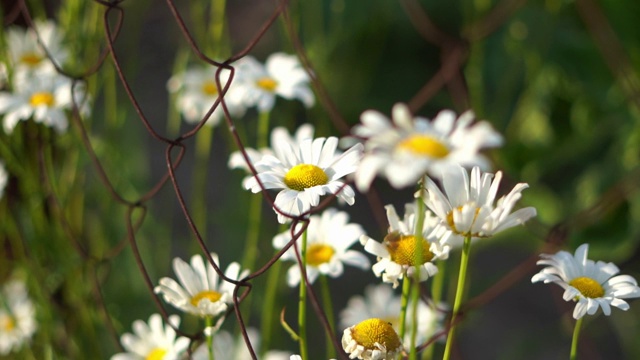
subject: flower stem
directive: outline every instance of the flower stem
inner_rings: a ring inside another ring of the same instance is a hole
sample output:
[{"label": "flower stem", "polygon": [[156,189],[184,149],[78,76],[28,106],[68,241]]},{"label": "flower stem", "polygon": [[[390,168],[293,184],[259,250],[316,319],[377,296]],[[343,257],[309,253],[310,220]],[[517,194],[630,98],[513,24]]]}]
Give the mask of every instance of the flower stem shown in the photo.
[{"label": "flower stem", "polygon": [[[245,254],[242,263],[245,269],[251,269],[254,267],[258,249],[258,242],[260,233],[260,229],[262,209],[262,196],[252,196],[250,203],[248,226],[245,248]],[[256,144],[257,149],[261,149],[267,147],[268,139],[269,120],[270,114],[269,112],[262,112],[259,114]]]},{"label": "flower stem", "polygon": [[[262,348],[267,349],[271,349],[271,336],[273,329],[273,322],[277,315],[274,312],[276,300],[278,293],[279,285],[281,277],[281,273],[282,261],[276,261],[269,270],[264,298],[262,305],[261,327],[262,343]],[[280,226],[280,232],[285,231],[287,227],[284,224]]]},{"label": "flower stem", "polygon": [[458,280],[452,315],[449,332],[446,343],[443,360],[447,360],[450,358],[455,332],[458,313],[463,299],[468,262],[471,242],[471,237],[465,237],[463,247],[460,265]]},{"label": "flower stem", "polygon": [[[334,314],[331,293],[328,280],[326,275],[320,274],[320,279],[324,310],[328,320],[330,328],[335,331]],[[331,339],[328,337],[332,335],[328,332],[326,342],[326,352],[327,358],[335,358],[336,354],[335,349],[331,340]]]},{"label": "flower stem", "polygon": [[[259,246],[258,246],[260,235],[263,197],[252,195],[249,202],[249,211],[245,244],[244,246],[245,252],[242,260],[242,264],[245,269],[253,269],[256,262]],[[266,111],[259,114],[256,138],[256,150],[268,147],[268,135],[270,112]],[[242,311],[247,322],[250,322],[251,314],[253,307],[251,297],[243,305]],[[278,280],[273,280],[273,286],[276,286]],[[271,313],[272,308],[267,308],[269,313]],[[269,287],[267,291],[271,291]],[[274,299],[273,295],[270,299]]]},{"label": "flower stem", "polygon": [[270,349],[271,341],[271,336],[273,328],[273,320],[278,316],[274,314],[276,299],[279,287],[279,281],[281,278],[281,270],[282,262],[280,261],[276,261],[269,270],[269,274],[267,277],[267,282],[262,309],[261,324],[262,348],[266,349]]},{"label": "flower stem", "polygon": [[573,334],[572,341],[570,357],[570,360],[574,360],[577,359],[577,352],[579,336],[582,324],[582,322],[583,318],[581,318],[576,321]]},{"label": "flower stem", "polygon": [[406,318],[407,306],[411,288],[411,283],[409,278],[405,276],[403,279],[401,301],[401,309],[399,323],[399,337],[402,341],[406,332]]},{"label": "flower stem", "polygon": [[[438,268],[438,272],[433,278],[431,285],[432,311],[433,309],[434,313],[438,312],[438,304],[440,304],[442,298],[442,294],[444,286],[444,281],[446,269],[446,262],[440,261],[437,264]],[[436,347],[432,344],[426,349],[423,354],[422,359],[432,359]],[[433,320],[434,330],[438,322],[438,318],[436,315]]]},{"label": "flower stem", "polygon": [[[208,357],[209,360],[214,360],[213,335],[214,336],[213,332],[210,333],[210,334],[206,336],[206,339],[208,351],[209,356]],[[213,325],[213,317],[209,316],[205,317],[205,323],[207,328],[212,327]]]},{"label": "flower stem", "polygon": [[212,3],[210,16],[212,20],[210,28],[211,36],[213,40],[214,53],[216,57],[221,57],[225,54],[227,49],[226,42],[224,37],[225,23],[225,14],[226,0],[214,0]]},{"label": "flower stem", "polygon": [[[411,318],[410,347],[409,360],[417,360],[417,349],[416,345],[418,318],[417,317],[418,305],[420,293],[420,270],[424,261],[422,258],[423,251],[415,250],[414,269],[415,267],[414,276],[413,287],[411,295],[412,306],[411,307]],[[416,219],[414,231],[415,249],[422,249],[424,239],[423,232],[425,217],[425,204],[422,200],[422,195],[416,201]],[[419,185],[421,191],[422,191],[425,180],[424,177]]]},{"label": "flower stem", "polygon": [[209,160],[213,134],[213,126],[204,125],[196,135],[196,164],[194,168],[193,180],[192,209],[193,219],[202,237],[206,239],[207,209],[206,197],[201,195],[206,193],[207,181],[207,169]]},{"label": "flower stem", "polygon": [[[304,280],[304,276],[301,276],[299,287],[299,302],[298,323],[299,327],[298,331],[300,352],[301,358],[304,360],[308,359],[306,326],[306,284]],[[306,257],[307,237],[307,233],[306,229],[302,235],[302,239],[300,252],[301,256],[301,271],[306,272]]]}]

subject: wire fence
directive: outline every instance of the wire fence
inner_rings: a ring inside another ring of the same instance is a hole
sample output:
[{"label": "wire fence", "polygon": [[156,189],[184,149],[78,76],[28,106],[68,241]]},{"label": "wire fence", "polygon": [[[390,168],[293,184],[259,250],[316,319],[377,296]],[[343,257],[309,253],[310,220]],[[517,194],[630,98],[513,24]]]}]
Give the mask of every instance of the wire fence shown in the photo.
[{"label": "wire fence", "polygon": [[[166,172],[139,197],[131,198],[118,191],[112,182],[115,170],[107,170],[96,151],[91,132],[78,104],[74,99],[72,114],[73,130],[84,146],[84,150],[93,165],[93,171],[110,197],[125,210],[126,237],[98,257],[92,256],[91,242],[85,235],[76,233],[66,216],[68,211],[56,195],[54,182],[45,166],[44,138],[38,142],[38,152],[48,204],[60,215],[58,219],[70,244],[85,263],[93,264],[88,275],[92,282],[92,297],[116,346],[121,347],[118,334],[102,292],[105,270],[110,262],[124,251],[131,251],[151,297],[168,325],[168,314],[154,289],[154,282],[143,259],[138,243],[137,232],[145,224],[149,205],[167,185],[171,187],[181,213],[201,251],[222,279],[235,285],[233,304],[226,315],[235,317],[252,357],[258,358],[248,335],[241,305],[251,294],[255,279],[265,275],[290,247],[298,248],[297,240],[307,227],[309,215],[320,211],[335,199],[335,195],[326,198],[308,213],[293,216],[277,208],[268,191],[262,191],[263,199],[279,213],[291,219],[291,241],[273,257],[245,278],[238,280],[228,278],[211,256],[211,249],[203,238],[185,198],[184,188],[179,184],[177,172],[190,148],[188,142],[196,136],[216,109],[222,108],[226,126],[236,146],[241,152],[252,174],[257,175],[236,128],[246,125],[235,122],[224,99],[235,76],[235,62],[251,53],[269,30],[281,22],[295,51],[310,79],[320,105],[337,131],[343,136],[349,134],[350,125],[326,87],[323,76],[309,57],[290,12],[290,1],[274,1],[272,13],[264,19],[259,29],[241,49],[223,61],[217,61],[207,54],[191,32],[189,24],[174,1],[168,0],[162,4],[180,30],[182,40],[188,44],[192,55],[202,63],[217,69],[216,86],[220,96],[197,124],[175,137],[166,135],[147,114],[131,85],[131,76],[125,73],[117,44],[125,35],[122,31],[125,21],[137,21],[126,17],[125,1],[93,0],[94,5],[102,7],[103,41],[93,63],[85,69],[75,69],[71,72],[56,66],[58,72],[73,80],[73,91],[108,64],[113,65],[121,86],[135,112],[137,120],[143,125],[152,141],[163,145]],[[426,42],[437,48],[440,54],[439,68],[407,102],[412,112],[418,112],[439,93],[446,92],[458,109],[468,109],[471,104],[464,71],[471,47],[489,38],[528,3],[523,0],[505,0],[497,2],[483,17],[464,27],[456,34],[444,31],[435,24],[418,0],[400,0],[399,4],[418,35]],[[622,89],[626,102],[640,112],[640,84],[631,60],[599,4],[593,0],[577,0],[573,4],[613,77]],[[573,233],[596,223],[626,202],[639,189],[640,169],[636,168],[610,187],[592,206],[579,213],[567,215],[562,221],[549,228],[539,226],[544,242],[538,250],[544,253],[554,252],[562,247]],[[536,253],[506,274],[487,289],[465,302],[459,321],[464,321],[467,314],[483,307],[532,273],[538,257]],[[347,358],[302,265],[301,271],[314,312],[338,353],[339,358]],[[27,0],[17,0],[13,6],[5,4],[4,25],[23,21],[31,28],[34,23]],[[379,192],[373,188],[366,196],[379,227],[385,229],[386,221]],[[203,333],[185,333],[176,327],[175,332],[196,342],[203,341]],[[448,333],[448,326],[420,346],[422,350]],[[221,76],[223,69],[231,73],[226,83]],[[637,250],[627,261],[637,261],[640,256]]]}]

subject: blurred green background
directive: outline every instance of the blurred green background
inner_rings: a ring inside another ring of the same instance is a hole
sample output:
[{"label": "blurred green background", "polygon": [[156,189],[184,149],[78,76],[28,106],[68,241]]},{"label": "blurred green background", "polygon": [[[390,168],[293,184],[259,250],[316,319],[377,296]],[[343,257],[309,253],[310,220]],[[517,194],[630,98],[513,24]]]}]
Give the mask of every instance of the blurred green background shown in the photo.
[{"label": "blurred green background", "polygon": [[[640,277],[640,77],[640,2],[633,0],[462,1],[319,0],[290,2],[290,16],[315,72],[343,120],[351,128],[364,110],[373,109],[389,114],[394,103],[407,102],[416,114],[431,118],[441,109],[474,110],[478,118],[488,120],[506,138],[504,147],[489,152],[495,169],[504,171],[503,192],[519,181],[530,185],[519,205],[537,207],[538,218],[473,248],[469,299],[483,292],[524,261],[538,253],[554,227],[562,229],[558,244],[570,251],[588,241],[592,259],[616,262],[622,273]],[[130,323],[157,311],[127,241],[127,206],[118,203],[102,183],[75,127],[61,136],[30,123],[10,135],[0,134],[0,139],[22,169],[9,165],[10,183],[0,204],[0,280],[17,271],[23,275],[38,306],[38,329],[30,349],[8,358],[107,358],[119,350],[113,335],[131,331]],[[460,330],[455,356],[464,359],[567,359],[573,321],[559,288],[531,283],[532,268],[504,291],[471,312]],[[164,1],[123,1],[124,25],[115,45],[125,76],[155,131],[171,139],[192,128],[180,120],[164,85],[175,70],[197,61]],[[96,73],[87,79],[94,102],[92,115],[84,121],[93,147],[116,191],[128,201],[137,201],[166,173],[165,146],[144,129],[118,80],[110,59]],[[244,173],[227,169],[228,154],[236,149],[224,124],[214,129],[208,157],[196,156],[197,138],[185,140],[185,159],[176,172],[178,182],[208,247],[221,255],[222,266],[242,259],[249,200],[254,196],[239,186]],[[176,200],[171,184],[143,203],[147,210],[135,238],[152,281],[174,275],[169,262],[176,256],[186,259],[200,251]],[[212,21],[209,1],[176,2],[199,46],[209,55],[223,58],[243,50],[279,5],[276,1],[236,0],[226,4],[225,43],[216,48],[206,33]],[[55,17],[64,29],[75,61],[69,68],[74,74],[92,65],[105,42],[102,15],[106,8],[94,1],[27,1],[33,17]],[[630,311],[589,317],[583,330],[580,359],[639,359],[637,339],[640,308],[632,302]],[[304,122],[314,123],[317,136],[344,136],[321,101],[308,111],[301,104],[279,99],[271,117],[273,126],[282,125],[292,130]],[[275,51],[295,52],[284,21],[280,16],[249,53],[262,61]],[[330,283],[336,294],[333,308],[342,310],[348,298],[378,280],[371,274],[349,269],[344,276]],[[375,238],[381,238],[385,225],[372,221],[381,211],[359,194],[355,206],[344,209]],[[265,203],[258,264],[264,264],[272,255],[271,238],[279,231],[274,214]],[[392,203],[398,208],[411,199],[411,190],[395,191],[383,180],[374,182],[382,205]],[[250,111],[235,123],[248,147],[254,147],[257,113]],[[295,324],[297,289],[288,289],[282,276],[279,307],[287,305],[289,322]],[[251,300],[251,325],[258,326],[265,276],[255,280]],[[295,351],[297,347],[276,324],[270,347]],[[25,24],[21,16],[10,17],[13,1],[2,2],[6,23]],[[322,327],[312,322],[310,330],[323,349]],[[44,170],[38,161],[41,151],[51,157],[52,167]],[[185,329],[195,331],[198,322],[184,315]],[[455,274],[456,255],[448,262],[449,274]],[[224,327],[233,330],[236,320],[230,316]],[[88,255],[82,255],[73,244],[76,240]],[[133,223],[143,214],[139,209],[133,212]],[[115,23],[115,11],[108,20]]]}]

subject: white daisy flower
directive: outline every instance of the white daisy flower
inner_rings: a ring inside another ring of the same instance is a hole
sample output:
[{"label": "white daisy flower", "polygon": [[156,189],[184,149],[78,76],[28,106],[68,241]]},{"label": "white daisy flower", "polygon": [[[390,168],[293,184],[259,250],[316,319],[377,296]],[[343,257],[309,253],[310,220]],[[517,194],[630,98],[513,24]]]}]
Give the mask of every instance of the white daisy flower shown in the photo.
[{"label": "white daisy flower", "polygon": [[256,106],[260,112],[269,112],[275,105],[276,95],[288,99],[298,99],[307,107],[313,106],[315,99],[312,91],[309,87],[309,77],[295,55],[290,55],[283,53],[273,53],[266,61],[265,66],[249,55],[241,59],[236,63],[238,71],[241,75],[241,87],[243,100],[247,106]]},{"label": "white daisy flower", "polygon": [[363,321],[344,330],[342,338],[342,344],[343,348],[349,355],[349,359],[380,360],[395,360],[399,354],[403,351],[403,346],[399,337],[391,325],[387,322],[378,318],[372,318]]},{"label": "white daisy flower", "polygon": [[[314,215],[310,217],[309,224],[307,228],[307,249],[306,254],[307,260],[306,271],[309,282],[313,283],[320,273],[335,278],[343,274],[343,264],[354,266],[365,270],[371,265],[365,255],[358,251],[348,249],[355,243],[364,232],[360,225],[348,222],[349,218],[348,214],[334,209],[327,209],[320,215]],[[289,268],[287,275],[287,281],[289,286],[293,287],[299,284],[301,280],[300,266],[296,264]],[[277,249],[283,248],[291,239],[291,231],[286,231],[274,237],[273,246]],[[297,260],[293,246],[280,258],[284,260]],[[300,224],[295,232],[299,232],[302,224]]]},{"label": "white daisy flower", "polygon": [[[176,98],[177,107],[187,123],[196,123],[202,120],[218,98],[218,89],[216,83],[216,76],[217,68],[213,66],[201,67],[191,67],[183,73],[174,76],[168,81],[167,86],[169,92],[178,94]],[[240,117],[244,115],[246,108],[242,103],[239,96],[237,82],[238,82],[237,76],[225,94],[225,103],[231,115],[235,117]],[[222,105],[218,105],[205,124],[212,126],[217,125],[224,116]],[[224,88],[230,77],[230,71],[224,68],[220,74],[220,79],[221,87]]]},{"label": "white daisy flower", "polygon": [[[213,338],[214,359],[241,360],[251,359],[251,355],[241,334],[235,337],[228,332],[223,330],[216,333]],[[290,352],[272,350],[266,352],[258,358],[266,360],[288,360],[291,354]],[[247,328],[247,334],[254,350],[256,354],[260,354],[260,334],[255,328]],[[192,360],[209,360],[209,350],[205,342],[196,349],[192,355]]]},{"label": "white daisy flower", "polygon": [[355,184],[360,191],[367,191],[376,174],[383,174],[394,188],[402,188],[414,185],[426,174],[437,177],[454,165],[472,166],[477,165],[488,168],[488,160],[478,152],[481,148],[501,146],[502,138],[485,120],[471,125],[475,115],[469,110],[456,119],[456,114],[449,110],[441,111],[433,121],[419,117],[413,117],[406,105],[397,103],[392,110],[392,122],[383,114],[373,110],[367,110],[361,116],[362,125],[356,125],[352,131],[355,136],[366,139],[363,159],[355,174]]},{"label": "white daisy flower", "polygon": [[[348,301],[347,306],[340,314],[340,323],[342,327],[347,327],[351,324],[355,324],[370,318],[378,318],[390,323],[396,332],[399,332],[399,320],[401,309],[401,297],[395,294],[390,286],[386,284],[380,284],[376,285],[370,285],[365,288],[365,293],[364,297],[360,295],[353,296]],[[417,334],[416,343],[420,344],[428,340],[436,333],[441,330],[441,325],[444,318],[444,312],[438,312],[422,301],[419,301],[417,312]],[[409,312],[406,318],[406,329],[411,329],[413,321]],[[411,335],[408,330],[403,340],[404,344],[409,344]],[[412,301],[410,300],[408,305],[408,309],[412,309]]]},{"label": "white daisy flower", "polygon": [[[126,333],[121,336],[121,343],[126,352],[113,355],[110,360],[177,360],[190,344],[190,340],[185,337],[178,337],[176,340],[176,331],[168,324],[164,325],[161,314],[154,314],[150,316],[148,323],[140,320],[135,320],[132,326],[134,334]],[[179,326],[180,320],[177,315],[170,315],[168,321],[176,327]]]},{"label": "white daisy flower", "polygon": [[482,173],[478,167],[472,168],[470,180],[467,170],[459,166],[443,175],[443,184],[447,197],[442,193],[432,180],[428,180],[426,186],[426,195],[423,191],[423,199],[428,206],[452,232],[463,237],[470,237],[479,238],[490,237],[499,232],[514,226],[522,224],[536,215],[536,209],[532,207],[523,208],[511,213],[514,206],[521,197],[521,192],[529,186],[525,183],[518,183],[508,195],[502,197],[494,204],[499,185],[503,174],[499,171],[494,175],[490,173]]},{"label": "white daisy flower", "polygon": [[18,350],[24,345],[29,343],[37,328],[35,316],[35,308],[28,294],[25,284],[21,280],[13,279],[7,282],[3,287],[0,297],[0,355],[5,355]]},{"label": "white daisy flower", "polygon": [[[68,125],[66,110],[72,109],[71,80],[57,74],[35,77],[31,77],[27,73],[17,74],[13,93],[0,92],[0,114],[4,114],[3,128],[6,133],[11,133],[19,121],[32,119],[37,122],[54,128],[59,132],[65,131]],[[88,106],[84,94],[82,86],[75,86],[76,103],[80,105],[82,113],[88,112]]]},{"label": "white daisy flower", "polygon": [[[291,136],[285,127],[276,127],[271,131],[270,138],[271,148],[254,149],[250,148],[244,148],[252,164],[254,164],[261,160],[263,156],[267,155],[276,156],[284,156],[284,154],[276,155],[276,151],[281,151],[287,147],[283,146],[278,147],[277,144],[288,144],[292,147],[306,139],[313,139],[314,129],[313,125],[308,123],[302,125],[298,128],[293,136]],[[251,172],[245,160],[240,151],[236,151],[231,154],[227,165],[231,168],[240,168],[249,173]],[[243,184],[248,181],[253,176],[249,176],[244,179]]]},{"label": "white daisy flower", "polygon": [[575,255],[565,251],[560,251],[553,255],[541,254],[542,260],[537,261],[537,265],[548,265],[532,278],[532,282],[556,283],[564,289],[563,300],[568,301],[573,301],[577,303],[573,312],[573,317],[578,320],[586,314],[594,315],[600,307],[607,317],[611,314],[611,305],[625,311],[629,309],[629,304],[622,299],[636,298],[640,297],[640,289],[635,279],[628,275],[613,276],[619,273],[618,267],[614,263],[597,262],[587,259],[588,244],[583,244],[576,249]]},{"label": "white daisy flower", "polygon": [[[33,74],[55,73],[55,67],[51,61],[52,60],[59,66],[65,61],[68,55],[67,51],[62,47],[62,35],[53,21],[36,21],[34,25],[37,31],[37,35],[33,28],[25,29],[17,27],[9,27],[6,31],[6,42],[10,62],[13,69],[14,73],[23,72],[29,72]],[[47,59],[47,52],[51,55],[52,59]],[[38,35],[40,38],[42,45],[38,44]]]},{"label": "white daisy flower", "polygon": [[[180,283],[170,278],[165,277],[159,280],[160,285],[155,287],[154,291],[163,296],[164,300],[182,311],[203,317],[219,315],[227,310],[229,304],[233,302],[233,293],[235,285],[221,279],[214,269],[212,265],[207,262],[206,266],[202,256],[196,254],[191,258],[190,265],[179,258],[173,259],[173,269]],[[236,280],[246,277],[250,271],[246,270],[240,272],[240,265],[233,261],[227,268],[224,275],[231,279]],[[216,264],[219,264],[218,255],[211,252],[211,256]]]},{"label": "white daisy flower", "polygon": [[9,176],[9,175],[6,169],[3,161],[0,161],[0,199],[3,197],[5,188],[6,188],[8,182]]},{"label": "white daisy flower", "polygon": [[[338,140],[335,136],[328,138],[304,139],[299,144],[279,143],[274,145],[275,156],[267,155],[263,156],[261,160],[254,164],[258,177],[266,189],[282,189],[275,198],[275,206],[283,212],[292,216],[298,216],[310,210],[312,206],[317,206],[322,195],[336,194],[338,198],[343,200],[351,206],[354,202],[355,193],[352,188],[339,179],[355,171],[361,156],[362,145],[358,144],[341,154],[336,154]],[[256,193],[262,190],[256,178],[252,177],[249,181],[244,182],[244,187]],[[278,212],[278,222],[285,223],[290,218]]]},{"label": "white daisy flower", "polygon": [[422,263],[418,266],[420,281],[424,281],[437,273],[438,269],[433,263],[436,259],[448,259],[449,247],[446,241],[452,234],[440,225],[439,219],[426,211],[422,233],[423,239],[421,249],[416,249],[415,230],[416,217],[414,204],[405,204],[405,218],[401,221],[393,205],[385,206],[388,220],[390,225],[388,234],[381,243],[365,235],[360,236],[360,241],[366,251],[376,256],[378,262],[371,267],[375,275],[382,278],[383,282],[392,283],[394,288],[398,286],[400,281],[405,275],[412,276],[416,270],[416,251],[421,251]]}]

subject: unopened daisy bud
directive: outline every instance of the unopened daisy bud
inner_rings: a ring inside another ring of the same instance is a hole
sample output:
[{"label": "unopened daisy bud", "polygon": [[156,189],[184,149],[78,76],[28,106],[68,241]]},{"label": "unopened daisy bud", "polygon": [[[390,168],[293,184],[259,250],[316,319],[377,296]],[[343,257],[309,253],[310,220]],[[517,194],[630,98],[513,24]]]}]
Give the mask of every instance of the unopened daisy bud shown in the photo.
[{"label": "unopened daisy bud", "polygon": [[351,359],[391,360],[395,359],[402,352],[403,348],[400,338],[393,328],[391,324],[375,317],[361,322],[344,330],[342,340],[343,349],[348,353]]}]

